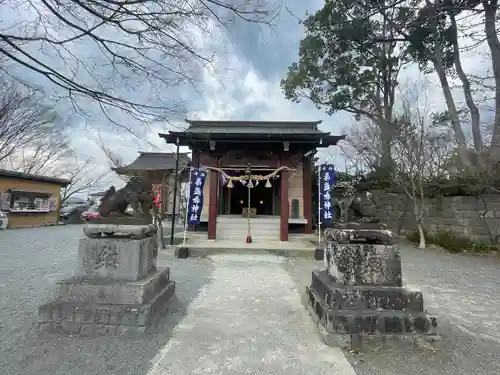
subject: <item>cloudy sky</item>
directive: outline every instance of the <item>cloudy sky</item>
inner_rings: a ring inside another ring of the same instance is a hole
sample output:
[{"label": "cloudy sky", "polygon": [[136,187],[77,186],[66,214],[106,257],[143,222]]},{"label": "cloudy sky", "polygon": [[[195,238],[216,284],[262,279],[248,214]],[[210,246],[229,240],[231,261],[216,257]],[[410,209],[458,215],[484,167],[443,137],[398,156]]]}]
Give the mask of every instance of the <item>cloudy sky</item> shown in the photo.
[{"label": "cloudy sky", "polygon": [[[319,9],[324,2],[320,0],[284,0],[280,14],[273,27],[252,25],[240,22],[226,29],[218,29],[217,35],[208,33],[193,33],[200,48],[208,46],[216,52],[214,64],[199,71],[197,88],[186,86],[166,90],[161,96],[172,98],[178,96],[186,102],[188,111],[185,117],[215,120],[322,120],[321,129],[336,134],[342,133],[353,121],[350,115],[341,112],[330,117],[309,103],[305,102],[297,104],[286,100],[280,89],[279,82],[284,76],[289,65],[297,59],[299,42],[304,32],[294,15],[303,18],[307,12],[311,13]],[[167,145],[157,136],[157,132],[165,132],[173,126],[158,122],[147,126],[135,123],[134,128],[140,139],[118,130],[103,116],[95,105],[87,101],[82,101],[88,116],[71,115],[72,128],[71,138],[78,154],[83,158],[93,156],[101,169],[107,168],[106,160],[92,139],[98,132],[108,145],[120,153],[127,162],[133,161],[138,151],[173,151],[173,146]],[[45,60],[65,70],[72,54],[84,53],[85,58],[91,56],[98,60],[99,51],[82,43],[65,52],[67,59],[62,59],[53,52],[42,51]],[[0,2],[0,25],[32,20],[35,15],[26,8],[8,8],[4,5],[16,0]],[[43,88],[46,92],[57,91],[44,77],[13,64],[8,67],[12,73],[31,83]],[[429,76],[428,100],[435,109],[442,109],[444,105],[441,90],[433,76]],[[464,58],[465,71],[478,73],[485,70],[483,60],[473,51]],[[322,155],[335,163],[344,163],[338,148],[333,148]],[[411,67],[403,73],[401,80],[421,79],[417,67]],[[61,112],[72,113],[64,99],[55,105]],[[138,85],[132,95],[143,96],[142,86]],[[38,54],[44,46],[30,45],[33,51]],[[178,117],[174,122],[176,127],[185,126]],[[59,35],[65,32],[54,27],[53,33]]]}]

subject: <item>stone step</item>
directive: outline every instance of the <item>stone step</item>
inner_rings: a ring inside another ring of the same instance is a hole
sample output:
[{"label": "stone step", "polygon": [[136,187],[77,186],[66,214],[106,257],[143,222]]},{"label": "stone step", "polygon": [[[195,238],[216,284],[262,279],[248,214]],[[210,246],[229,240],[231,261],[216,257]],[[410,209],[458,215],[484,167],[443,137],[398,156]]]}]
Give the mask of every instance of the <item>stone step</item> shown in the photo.
[{"label": "stone step", "polygon": [[[244,228],[248,227],[248,223],[217,223],[217,226],[220,227],[225,228],[229,227],[240,228]],[[280,225],[256,223],[251,223],[251,227],[260,228],[274,228],[279,229]]]},{"label": "stone step", "polygon": [[[219,228],[221,229],[217,230],[217,234],[233,234],[231,233],[238,234],[245,233],[245,235],[248,231],[248,228]],[[268,235],[272,235],[274,234],[279,235],[280,231],[279,229],[271,229],[251,228],[251,233]]]},{"label": "stone step", "polygon": [[[229,238],[236,237],[247,236],[248,232],[246,230],[244,231],[239,231],[221,232],[217,232],[216,236],[219,237]],[[275,238],[280,236],[279,231],[261,232],[252,230],[250,233],[253,238],[253,236]]]},{"label": "stone step", "polygon": [[437,321],[435,317],[425,312],[365,309],[364,310],[346,309],[330,309],[315,291],[308,287],[305,288],[308,296],[308,304],[316,316],[328,333],[337,334],[404,334],[437,335]]},{"label": "stone step", "polygon": [[169,281],[167,285],[153,297],[149,304],[91,304],[80,301],[53,301],[40,306],[39,313],[40,320],[39,324],[40,330],[52,333],[62,333],[79,334],[90,336],[105,334],[115,334],[129,331],[142,332],[164,314],[167,308],[167,302],[175,291],[175,282]]},{"label": "stone step", "polygon": [[[244,241],[246,238],[246,234],[239,236],[229,236],[231,237],[225,236],[217,236],[217,239],[227,241]],[[256,236],[252,235],[252,240],[255,241],[279,241],[279,236]]]},{"label": "stone step", "polygon": [[[217,234],[231,233],[238,234],[245,233],[245,235],[248,231],[248,228],[220,228],[217,230]],[[258,233],[266,235],[272,235],[274,234],[279,235],[280,231],[279,229],[267,229],[255,228],[251,228],[251,233],[255,233],[256,234]]]},{"label": "stone step", "polygon": [[[246,227],[248,226],[248,222],[242,222],[230,223],[232,222],[223,223],[217,222],[218,226],[227,227]],[[270,224],[264,223],[255,223],[251,222],[251,226],[253,227],[266,228],[279,228],[281,224],[269,223]]]},{"label": "stone step", "polygon": [[263,241],[254,239],[252,244],[246,244],[243,239],[236,241],[218,240],[212,243],[209,242],[193,244],[187,244],[183,247],[188,249],[188,257],[202,257],[220,254],[232,254],[267,255],[271,254],[277,256],[289,258],[306,258],[313,259],[314,255],[314,248],[308,247],[302,244],[292,244],[288,242],[275,241]]},{"label": "stone step", "polygon": [[161,289],[165,287],[170,280],[170,269],[167,267],[150,272],[146,277],[140,280],[132,282],[128,281],[117,281],[111,282],[107,280],[96,279],[90,280],[73,277],[58,281],[56,284],[55,298],[59,301],[78,301],[90,303],[135,304],[142,304],[149,303]]},{"label": "stone step", "polygon": [[[244,228],[248,227],[248,223],[231,223],[227,222],[229,223],[217,223],[217,226],[225,228],[229,227],[240,228]],[[280,228],[280,225],[260,223],[251,223],[251,227],[260,228]]]},{"label": "stone step", "polygon": [[[252,237],[254,235],[274,237],[278,236],[279,238],[279,231],[264,231],[254,230],[252,229],[250,233],[251,233]],[[235,235],[238,236],[243,235],[241,234],[247,235],[248,231],[246,230],[243,230],[239,231],[219,231],[217,232],[217,236],[231,236]]]},{"label": "stone step", "polygon": [[[247,221],[248,219],[249,218],[244,218],[240,216],[218,216],[217,219],[218,223],[220,221],[229,221],[233,222],[240,221]],[[260,218],[262,217],[251,218],[252,221],[261,222],[279,222],[280,218],[278,215],[277,217],[273,218]]]},{"label": "stone step", "polygon": [[[236,230],[233,228],[225,228],[217,231],[217,235],[222,234],[220,235],[233,234],[247,234],[248,230],[248,228],[243,228]],[[251,234],[270,235],[270,236],[274,235],[278,235],[279,236],[280,231],[278,230],[261,229],[257,228],[251,228]]]},{"label": "stone step", "polygon": [[407,289],[402,287],[392,286],[356,285],[342,285],[335,283],[325,270],[313,270],[311,287],[317,294],[322,303],[331,309],[346,310],[381,310],[390,310],[414,312],[424,312],[424,307],[423,296],[420,291]]}]

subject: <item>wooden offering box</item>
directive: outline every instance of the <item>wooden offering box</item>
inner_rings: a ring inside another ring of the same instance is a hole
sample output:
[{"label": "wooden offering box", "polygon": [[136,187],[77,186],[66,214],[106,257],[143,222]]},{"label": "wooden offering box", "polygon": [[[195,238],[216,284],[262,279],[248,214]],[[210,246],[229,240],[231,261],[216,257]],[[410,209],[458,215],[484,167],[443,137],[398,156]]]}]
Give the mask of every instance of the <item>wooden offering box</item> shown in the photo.
[{"label": "wooden offering box", "polygon": [[255,218],[256,216],[256,208],[252,208],[248,209],[248,207],[244,207],[242,210],[242,217],[247,218],[249,217],[249,209],[250,211],[250,218]]}]

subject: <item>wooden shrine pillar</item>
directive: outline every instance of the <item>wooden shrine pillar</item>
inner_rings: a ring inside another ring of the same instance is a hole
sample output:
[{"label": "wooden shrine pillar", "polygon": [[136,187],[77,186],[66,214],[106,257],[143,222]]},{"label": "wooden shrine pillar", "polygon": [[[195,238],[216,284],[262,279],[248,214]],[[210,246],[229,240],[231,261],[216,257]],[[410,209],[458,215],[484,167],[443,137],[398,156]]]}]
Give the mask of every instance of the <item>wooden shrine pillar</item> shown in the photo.
[{"label": "wooden shrine pillar", "polygon": [[280,241],[288,241],[288,230],[289,208],[288,198],[289,182],[289,171],[281,171],[280,182]]},{"label": "wooden shrine pillar", "polygon": [[304,217],[307,221],[305,228],[305,234],[313,234],[312,225],[312,167],[312,163],[311,158],[304,158],[303,163],[303,203]]},{"label": "wooden shrine pillar", "polygon": [[219,176],[217,171],[213,170],[209,170],[209,196],[208,219],[208,240],[215,240],[216,238],[217,225],[218,201],[218,180]]}]

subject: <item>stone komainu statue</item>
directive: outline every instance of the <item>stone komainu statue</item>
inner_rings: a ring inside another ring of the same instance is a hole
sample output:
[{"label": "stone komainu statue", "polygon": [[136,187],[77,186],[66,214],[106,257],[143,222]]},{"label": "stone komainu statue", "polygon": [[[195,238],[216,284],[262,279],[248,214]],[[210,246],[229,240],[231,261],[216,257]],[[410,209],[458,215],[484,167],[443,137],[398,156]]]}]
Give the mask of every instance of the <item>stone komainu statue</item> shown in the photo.
[{"label": "stone komainu statue", "polygon": [[339,222],[376,222],[380,221],[375,217],[375,205],[374,205],[372,193],[368,191],[362,192],[357,192],[353,185],[348,183],[343,184],[339,184],[335,186],[336,193],[339,197],[337,201],[340,213]]},{"label": "stone komainu statue", "polygon": [[123,216],[127,216],[126,211],[129,205],[132,207],[134,216],[143,216],[150,215],[150,211],[155,208],[153,203],[154,193],[152,190],[152,185],[147,179],[140,177],[132,177],[123,188],[116,190],[114,186],[110,187],[102,198],[100,207],[99,208],[99,213],[101,217],[107,217],[111,215]]}]

